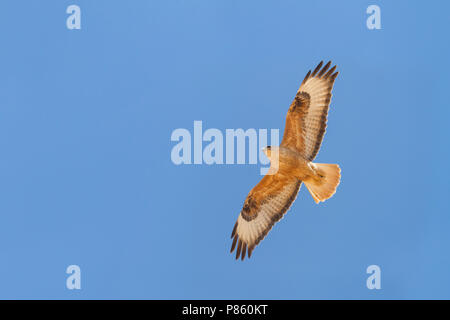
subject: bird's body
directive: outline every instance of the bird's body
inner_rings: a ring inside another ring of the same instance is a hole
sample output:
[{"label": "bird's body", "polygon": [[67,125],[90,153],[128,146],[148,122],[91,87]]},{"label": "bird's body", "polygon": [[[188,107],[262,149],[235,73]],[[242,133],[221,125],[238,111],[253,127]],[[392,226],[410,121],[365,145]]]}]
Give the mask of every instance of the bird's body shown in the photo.
[{"label": "bird's body", "polygon": [[[284,147],[271,147],[270,151],[266,149],[266,154],[271,162],[271,167],[268,173],[269,175],[274,174],[279,174],[289,176],[294,176],[298,179],[305,182],[308,181],[320,181],[320,176],[317,171],[313,163],[304,158],[300,152]],[[271,155],[276,153],[278,154],[273,157]]]},{"label": "bird's body", "polygon": [[246,254],[250,257],[254,248],[267,234],[275,223],[283,217],[296,198],[302,182],[306,185],[316,203],[327,200],[335,193],[340,181],[340,167],[336,164],[321,164],[312,162],[319,151],[325,130],[332,88],[338,72],[334,72],[337,66],[329,69],[331,62],[328,62],[322,69],[322,61],[313,72],[309,71],[302,83],[288,111],[285,130],[282,142],[279,147],[268,147],[263,150],[271,161],[271,166],[267,174],[248,194],[231,236],[233,240],[231,251],[232,253],[237,245],[236,259],[241,257],[242,261]]}]

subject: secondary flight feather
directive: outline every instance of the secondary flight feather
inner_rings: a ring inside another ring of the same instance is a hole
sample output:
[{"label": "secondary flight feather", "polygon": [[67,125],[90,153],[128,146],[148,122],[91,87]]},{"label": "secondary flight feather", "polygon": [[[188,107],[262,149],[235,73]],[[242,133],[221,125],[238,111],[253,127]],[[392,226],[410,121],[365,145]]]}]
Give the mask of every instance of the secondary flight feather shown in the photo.
[{"label": "secondary flight feather", "polygon": [[304,183],[311,194],[316,203],[326,200],[333,196],[340,181],[340,167],[336,164],[321,164],[312,162],[315,158],[320,148],[326,128],[328,111],[332,95],[332,89],[338,73],[335,66],[330,69],[331,61],[324,65],[322,60],[314,70],[307,73],[288,111],[283,138],[280,147],[268,146],[264,150],[271,163],[268,173],[248,194],[231,234],[232,241],[231,252],[236,249],[236,259],[241,258],[243,261],[246,255],[250,258],[254,249],[267,234],[276,222],[280,220],[295,200],[302,183]]}]

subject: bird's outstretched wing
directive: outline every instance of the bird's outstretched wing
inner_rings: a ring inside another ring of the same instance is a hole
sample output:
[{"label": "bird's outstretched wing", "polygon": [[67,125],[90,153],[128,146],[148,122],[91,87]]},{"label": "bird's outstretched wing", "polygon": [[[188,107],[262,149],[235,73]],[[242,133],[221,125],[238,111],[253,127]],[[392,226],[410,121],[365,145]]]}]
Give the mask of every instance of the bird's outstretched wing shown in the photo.
[{"label": "bird's outstretched wing", "polygon": [[272,175],[267,175],[251,190],[246,199],[242,210],[233,229],[231,237],[233,241],[230,253],[233,252],[237,244],[236,259],[240,257],[243,261],[247,252],[249,259],[254,248],[267,234],[275,223],[281,219],[296,198],[301,185],[301,181],[293,177],[289,177],[280,173]]},{"label": "bird's outstretched wing", "polygon": [[316,156],[320,148],[326,128],[327,117],[330,101],[332,96],[331,92],[336,78],[339,72],[335,72],[336,66],[329,69],[331,61],[324,66],[322,60],[313,72],[309,71],[303,81],[288,111],[283,139],[281,145],[295,150],[301,153],[305,159],[312,161]]}]

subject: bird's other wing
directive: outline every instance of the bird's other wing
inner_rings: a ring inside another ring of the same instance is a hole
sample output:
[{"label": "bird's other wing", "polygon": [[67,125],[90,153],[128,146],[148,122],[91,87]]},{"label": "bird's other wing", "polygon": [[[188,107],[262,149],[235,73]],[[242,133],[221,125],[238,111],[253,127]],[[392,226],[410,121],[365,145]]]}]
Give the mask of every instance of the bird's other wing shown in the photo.
[{"label": "bird's other wing", "polygon": [[332,95],[331,93],[336,78],[339,72],[335,72],[336,66],[329,69],[331,61],[324,66],[322,60],[313,72],[309,71],[303,81],[288,111],[283,139],[280,145],[300,152],[306,160],[312,161],[316,156],[320,148],[326,128],[328,110]]},{"label": "bird's other wing", "polygon": [[296,198],[301,185],[301,181],[293,177],[289,177],[278,173],[274,175],[267,175],[251,190],[246,199],[242,210],[233,229],[231,237],[233,241],[230,253],[233,252],[237,244],[236,259],[240,257],[243,261],[247,252],[249,259],[254,248],[267,234],[275,223],[280,220],[290,207]]}]

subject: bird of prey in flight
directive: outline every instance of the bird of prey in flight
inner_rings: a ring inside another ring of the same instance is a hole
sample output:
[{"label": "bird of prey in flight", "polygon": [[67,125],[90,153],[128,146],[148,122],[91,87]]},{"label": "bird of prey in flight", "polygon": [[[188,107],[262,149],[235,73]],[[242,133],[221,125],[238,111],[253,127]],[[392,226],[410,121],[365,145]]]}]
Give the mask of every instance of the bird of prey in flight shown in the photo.
[{"label": "bird of prey in flight", "polygon": [[328,110],[332,94],[332,89],[338,73],[335,66],[330,69],[331,61],[324,66],[322,61],[314,70],[307,73],[288,111],[283,139],[279,147],[269,146],[263,149],[271,164],[268,172],[262,179],[248,194],[231,234],[232,242],[231,253],[236,248],[236,260],[240,257],[243,261],[248,252],[249,259],[255,247],[267,234],[276,222],[280,220],[290,207],[296,198],[303,181],[316,203],[327,200],[335,193],[340,181],[340,167],[336,164],[321,164],[312,162],[315,158],[320,148],[326,128]]}]

